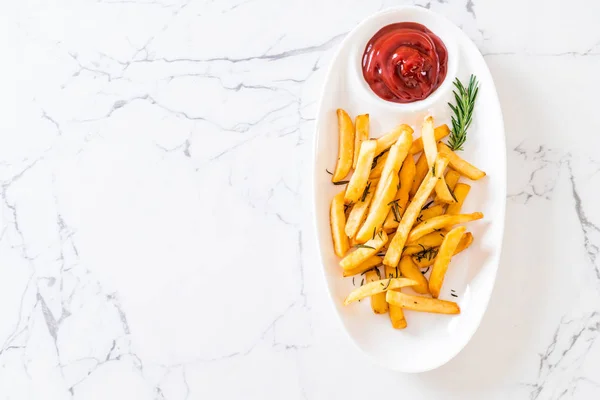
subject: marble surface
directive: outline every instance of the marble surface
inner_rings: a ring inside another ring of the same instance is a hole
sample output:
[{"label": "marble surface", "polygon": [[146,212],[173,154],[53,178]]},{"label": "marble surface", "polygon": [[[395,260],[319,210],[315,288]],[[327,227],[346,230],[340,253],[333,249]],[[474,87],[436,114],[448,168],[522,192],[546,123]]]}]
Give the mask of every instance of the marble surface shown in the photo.
[{"label": "marble surface", "polygon": [[1,74],[0,162],[0,399],[324,399],[383,398],[392,394],[429,399],[600,399],[600,154],[597,92],[600,87],[600,3],[595,1],[416,1],[420,5],[444,14],[463,29],[481,49],[495,79],[504,112],[508,150],[508,196],[505,242],[497,283],[487,314],[470,344],[450,364],[426,374],[406,375],[379,369],[363,358],[346,338],[329,302],[316,253],[308,196],[312,136],[319,91],[336,46],[356,24],[371,13],[402,1],[149,0],[47,1],[28,0],[3,4],[2,45],[6,47],[4,69],[14,60],[13,72]]}]

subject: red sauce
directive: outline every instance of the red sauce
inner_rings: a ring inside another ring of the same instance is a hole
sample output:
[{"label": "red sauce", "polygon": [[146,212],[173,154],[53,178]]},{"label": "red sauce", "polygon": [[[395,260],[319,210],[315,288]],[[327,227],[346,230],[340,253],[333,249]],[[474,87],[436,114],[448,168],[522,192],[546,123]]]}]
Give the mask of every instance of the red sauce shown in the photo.
[{"label": "red sauce", "polygon": [[363,54],[362,65],[364,79],[378,96],[386,100],[399,103],[409,103],[425,99],[439,87],[446,77],[448,57],[447,50],[441,39],[423,25],[412,22],[402,22],[385,26],[374,35],[368,43]]}]

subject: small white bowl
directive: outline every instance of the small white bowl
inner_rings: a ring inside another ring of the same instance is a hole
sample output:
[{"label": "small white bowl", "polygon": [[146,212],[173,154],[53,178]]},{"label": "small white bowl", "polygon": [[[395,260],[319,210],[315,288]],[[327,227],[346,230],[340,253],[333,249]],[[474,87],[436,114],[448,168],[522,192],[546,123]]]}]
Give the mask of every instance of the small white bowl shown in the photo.
[{"label": "small white bowl", "polygon": [[[385,11],[360,24],[353,35],[353,41],[350,46],[350,57],[352,64],[352,69],[349,73],[349,79],[352,90],[358,91],[357,95],[373,104],[373,106],[385,108],[392,112],[400,112],[408,114],[418,113],[419,117],[430,112],[434,104],[439,104],[441,100],[447,98],[453,87],[452,83],[456,77],[460,58],[460,53],[455,38],[450,29],[451,24],[448,20],[446,24],[440,24],[441,16],[415,7],[413,12],[411,7],[406,9],[402,20],[398,20],[398,10]],[[385,100],[375,94],[363,77],[362,66],[362,59],[365,48],[369,40],[384,26],[400,22],[414,22],[424,25],[440,38],[446,47],[448,56],[447,73],[441,85],[425,99],[409,103],[398,103]]]}]

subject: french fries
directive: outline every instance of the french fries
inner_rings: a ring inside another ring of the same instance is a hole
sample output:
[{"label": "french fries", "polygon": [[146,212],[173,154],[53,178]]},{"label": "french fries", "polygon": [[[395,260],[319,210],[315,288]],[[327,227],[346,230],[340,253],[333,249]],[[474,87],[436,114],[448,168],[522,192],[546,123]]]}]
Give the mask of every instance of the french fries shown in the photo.
[{"label": "french fries", "polygon": [[445,177],[445,179],[449,189],[454,192],[456,186],[458,183],[460,176],[460,174],[454,170],[450,169],[449,169]]},{"label": "french fries", "polygon": [[427,162],[429,168],[432,168],[434,164],[437,157],[437,149],[436,140],[434,134],[433,118],[431,116],[427,116],[424,120],[422,125],[421,136],[423,147],[424,152]]},{"label": "french fries", "polygon": [[375,157],[374,162],[375,166],[372,168],[370,173],[369,178],[372,179],[380,178],[385,164],[389,155],[389,151],[379,155]]},{"label": "french fries", "polygon": [[[380,292],[370,296],[371,300],[371,306],[374,313],[378,314],[382,314],[387,313],[388,309],[388,304],[385,297],[385,292]],[[365,273],[365,278],[367,283],[374,282],[380,280],[379,273],[374,270],[370,270]]]},{"label": "french fries", "polygon": [[[449,170],[445,177],[446,184],[449,192],[448,196],[452,197],[453,201],[450,204],[454,204],[458,201],[454,193],[454,189],[460,177],[459,173],[453,170]],[[439,196],[436,195],[434,202],[436,204],[449,204]],[[436,188],[437,190],[437,185]]]},{"label": "french fries", "polygon": [[369,176],[371,167],[375,154],[376,146],[376,142],[371,140],[367,140],[362,142],[358,157],[358,161],[346,189],[344,200],[346,204],[357,202],[363,195]]},{"label": "french fries", "polygon": [[483,218],[483,213],[479,212],[469,214],[445,215],[434,217],[415,226],[408,237],[408,242],[416,241],[416,240],[425,235],[435,231],[435,230],[453,226],[459,224],[465,223],[481,219]]},{"label": "french fries", "polygon": [[400,261],[399,266],[400,271],[403,276],[418,283],[411,287],[418,293],[423,294],[429,294],[428,282],[424,275],[422,274],[420,270],[413,262],[411,256],[403,256]]},{"label": "french fries", "polygon": [[395,235],[395,232],[391,233],[388,233],[388,242],[384,245],[380,251],[382,252],[386,252],[389,245],[389,244],[392,240]]},{"label": "french fries", "polygon": [[354,149],[353,168],[356,169],[357,163],[362,142],[369,139],[369,128],[370,130],[369,121],[369,114],[365,114],[361,115],[358,115],[355,120],[355,136]]},{"label": "french fries", "polygon": [[485,172],[480,170],[460,157],[454,152],[446,145],[442,143],[438,143],[438,151],[449,156],[450,166],[461,174],[473,180],[477,180],[483,178],[486,174]]},{"label": "french fries", "polygon": [[338,157],[335,170],[332,177],[332,182],[338,182],[344,179],[350,171],[352,167],[354,152],[354,128],[350,117],[343,109],[338,109],[337,112],[339,136],[339,142]]},{"label": "french fries", "polygon": [[360,274],[377,266],[381,264],[382,259],[377,256],[372,256],[354,268],[350,269],[343,269],[343,276],[345,277],[352,276]]},{"label": "french fries", "polygon": [[444,314],[460,314],[460,309],[458,304],[454,302],[418,296],[410,295],[391,290],[386,291],[386,299],[389,304],[399,306],[405,309],[417,311]]},{"label": "french fries", "polygon": [[397,142],[399,138],[402,134],[407,133],[412,136],[414,131],[409,125],[401,124],[391,132],[377,139],[377,148],[376,153],[377,155],[388,149]]},{"label": "french fries", "polygon": [[[359,243],[363,243],[372,238],[377,231],[381,228],[390,208],[389,203],[392,201],[397,189],[399,178],[397,174],[390,174],[385,181],[385,187],[379,197],[377,196],[377,192],[375,192],[368,214],[364,223],[357,233],[356,238]],[[379,181],[378,188],[380,186],[383,179]]]},{"label": "french fries", "polygon": [[333,198],[330,209],[330,223],[335,254],[339,257],[343,257],[347,252],[349,248],[349,242],[348,238],[345,234],[344,228],[345,226],[344,197],[344,191],[342,191]]},{"label": "french fries", "polygon": [[[421,136],[424,148],[424,152],[427,162],[429,168],[433,167],[435,161],[437,157],[437,150],[436,141],[434,133],[433,120],[431,116],[425,118],[422,127],[422,136]],[[441,202],[448,203],[452,203],[456,202],[447,184],[446,184],[444,175],[440,174],[435,190],[438,198]]]},{"label": "french fries", "polygon": [[416,193],[423,181],[429,170],[426,157],[423,152],[418,159],[416,165],[416,170],[414,178],[412,187],[410,191],[410,197],[414,197]]},{"label": "french fries", "polygon": [[[429,290],[433,298],[438,298],[450,261],[462,237],[466,230],[465,226],[461,226],[453,229],[446,235],[435,258],[432,271],[429,280]],[[414,280],[412,277],[403,273],[404,276]]]},{"label": "french fries", "polygon": [[[402,308],[398,306],[394,305],[390,305],[388,304],[390,318],[393,328],[398,329],[402,329],[406,328],[407,324]],[[385,266],[385,277],[389,279],[390,278],[394,278],[399,276],[399,272],[398,268],[391,267]]]},{"label": "french fries", "polygon": [[[415,254],[412,257],[414,262],[416,266],[422,269],[430,266],[434,264],[438,249],[434,248],[429,248],[423,252]],[[470,232],[466,232],[461,239],[453,255],[456,255],[466,249],[472,244],[473,240],[473,236]]]},{"label": "french fries", "polygon": [[[407,131],[403,131],[395,144],[390,147],[386,161],[381,174],[380,185],[381,183],[381,179],[385,179],[388,174],[398,174],[401,168],[403,162],[407,155],[412,139],[411,133]],[[382,190],[378,187],[376,194]]]},{"label": "french fries", "polygon": [[462,183],[458,183],[454,190],[454,195],[457,201],[456,203],[449,205],[446,213],[449,215],[456,215],[460,213],[464,201],[468,194],[470,190],[470,185]]},{"label": "french fries", "polygon": [[342,259],[339,264],[345,270],[349,270],[358,266],[366,260],[377,253],[383,246],[387,242],[388,238],[386,232],[381,231],[375,235],[374,238],[368,241],[363,245],[358,245],[359,247],[355,250],[351,252]]},{"label": "french fries", "polygon": [[390,210],[384,222],[383,228],[386,230],[396,229],[407,205],[410,191],[416,170],[414,160],[412,156],[406,156],[399,174],[399,188],[393,201],[392,202]]},{"label": "french fries", "polygon": [[443,177],[440,177],[437,183],[435,188],[437,196],[435,197],[441,202],[451,204],[456,203],[456,199],[445,181]]},{"label": "french fries", "polygon": [[437,216],[443,215],[444,213],[444,206],[442,205],[435,205],[421,211],[420,215],[419,216],[416,221],[417,222],[422,222]]},{"label": "french fries", "polygon": [[347,219],[345,227],[345,232],[348,237],[353,239],[358,231],[358,230],[366,217],[375,190],[374,188],[377,184],[378,180],[372,180],[367,183],[367,185],[365,189],[366,193],[363,193],[363,195],[352,207]]},{"label": "french fries", "polygon": [[[435,128],[434,133],[436,142],[439,141],[445,137],[450,133],[449,127],[445,124],[439,126]],[[409,153],[414,155],[422,151],[424,147],[422,137],[421,137],[414,140]]]},{"label": "french fries", "polygon": [[401,254],[411,229],[422,208],[433,190],[437,181],[437,174],[443,174],[448,162],[448,158],[442,155],[439,155],[433,168],[427,174],[416,194],[406,210],[393,239],[389,246],[383,261],[384,265],[396,267],[399,263]]},{"label": "french fries", "polygon": [[382,170],[380,179],[377,185],[370,209],[364,224],[358,232],[356,239],[360,242],[366,241],[375,230],[382,226],[389,211],[391,202],[398,188],[399,179],[398,173],[407,154],[412,140],[412,133],[407,130],[403,129],[399,131],[396,143],[392,145],[388,152],[388,156]]},{"label": "french fries", "polygon": [[[463,226],[453,226],[483,218],[483,213],[460,214],[463,204],[470,190],[470,185],[458,182],[461,175],[473,180],[484,178],[485,173],[461,158],[440,140],[451,132],[446,124],[434,128],[434,119],[430,116],[424,118],[420,138],[413,140],[413,130],[407,125],[401,125],[379,138],[370,140],[370,115],[366,114],[356,116],[354,122],[344,110],[337,109],[339,139],[338,157],[332,179],[335,184],[347,184],[345,189],[334,196],[330,205],[330,223],[334,252],[340,258],[339,263],[344,277],[364,275],[365,280],[345,297],[344,305],[369,297],[373,312],[377,314],[389,313],[392,326],[396,329],[407,328],[405,310],[457,315],[461,311],[457,303],[438,299],[452,257],[471,246],[474,236]],[[400,290],[408,286],[421,295],[431,294],[433,298],[406,294]],[[420,269],[433,266],[428,279]],[[419,156],[415,163],[414,155]]]},{"label": "french fries", "polygon": [[344,305],[347,305],[351,303],[373,295],[379,293],[404,287],[412,286],[416,283],[410,279],[402,278],[394,278],[392,279],[383,279],[370,282],[363,285],[355,289],[348,295],[344,301]]}]

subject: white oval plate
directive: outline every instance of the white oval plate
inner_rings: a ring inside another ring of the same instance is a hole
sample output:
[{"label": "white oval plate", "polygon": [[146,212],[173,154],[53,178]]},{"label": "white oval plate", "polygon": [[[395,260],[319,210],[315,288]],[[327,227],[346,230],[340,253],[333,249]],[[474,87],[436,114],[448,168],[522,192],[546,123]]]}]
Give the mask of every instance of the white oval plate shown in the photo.
[{"label": "white oval plate", "polygon": [[[345,38],[332,62],[324,87],[316,123],[314,173],[314,212],[317,237],[325,276],[334,306],[347,332],[354,343],[377,363],[388,368],[405,372],[421,372],[436,368],[446,363],[462,350],[477,329],[488,304],[496,277],[503,235],[506,192],[506,160],[505,139],[501,109],[492,77],[482,56],[476,47],[463,32],[443,17],[421,7],[398,7],[375,14],[361,23]],[[474,236],[474,242],[470,248],[454,258],[445,279],[440,298],[458,301],[461,308],[461,315],[451,316],[406,311],[408,326],[405,330],[393,330],[388,315],[376,315],[371,311],[369,300],[343,307],[343,299],[354,287],[351,278],[343,278],[338,264],[339,259],[333,252],[329,221],[330,200],[342,187],[332,185],[327,169],[333,172],[337,155],[338,141],[336,109],[343,108],[354,118],[357,114],[370,113],[371,137],[378,137],[401,123],[411,124],[415,130],[415,138],[420,136],[419,122],[428,112],[433,115],[437,124],[446,123],[450,126],[450,112],[447,102],[452,100],[451,84],[439,88],[440,93],[430,104],[416,103],[408,107],[384,101],[373,94],[363,81],[360,63],[366,43],[380,28],[393,22],[412,21],[425,25],[443,40],[449,50],[449,73],[445,81],[452,81],[456,75],[465,83],[471,74],[475,74],[480,82],[480,89],[474,113],[474,120],[461,156],[487,172],[487,178],[471,183],[472,189],[463,206],[464,212],[483,211],[485,219],[467,225]],[[457,298],[451,297],[450,290],[457,294]]]}]

